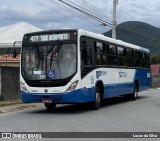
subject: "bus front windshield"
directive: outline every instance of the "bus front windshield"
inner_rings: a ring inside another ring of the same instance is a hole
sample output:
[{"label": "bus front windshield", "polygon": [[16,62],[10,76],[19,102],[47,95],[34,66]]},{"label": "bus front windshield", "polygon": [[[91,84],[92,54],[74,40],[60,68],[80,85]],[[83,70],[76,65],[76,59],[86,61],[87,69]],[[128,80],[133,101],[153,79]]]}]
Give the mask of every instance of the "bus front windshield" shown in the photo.
[{"label": "bus front windshield", "polygon": [[60,42],[62,43],[58,43],[50,45],[33,45],[32,43],[32,46],[23,46],[22,57],[22,69],[21,69],[23,77],[29,80],[48,80],[65,79],[71,76],[76,73],[76,49],[76,44],[67,44]]}]

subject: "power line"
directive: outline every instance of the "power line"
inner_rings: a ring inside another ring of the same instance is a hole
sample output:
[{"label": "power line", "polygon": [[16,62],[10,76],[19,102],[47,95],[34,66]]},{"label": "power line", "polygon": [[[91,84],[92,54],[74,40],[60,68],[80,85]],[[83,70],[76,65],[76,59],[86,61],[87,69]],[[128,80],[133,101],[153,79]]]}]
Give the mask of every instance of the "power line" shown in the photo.
[{"label": "power line", "polygon": [[[73,9],[78,11],[84,14],[85,15],[86,15],[91,18],[95,19],[95,20],[100,22],[103,23],[107,24],[107,26],[113,27],[113,24],[104,20],[100,19],[100,18],[93,15],[89,13],[87,13],[87,12],[80,9],[68,3],[63,1],[64,0],[58,0],[61,2],[64,4],[65,4],[70,7],[73,8]],[[52,1],[54,0],[50,0]]]},{"label": "power line", "polygon": [[[77,16],[82,19],[88,22],[93,24],[102,30],[102,27],[98,26],[95,22],[96,21],[92,21],[94,20],[90,18],[91,19],[86,19],[88,18],[83,15],[80,15],[80,13],[78,13],[75,11],[71,9],[68,9],[68,7],[64,7],[66,6],[60,4],[60,3],[50,0],[47,1],[49,2],[56,5],[61,8],[70,13],[76,16],[77,18]],[[84,24],[84,22],[81,23]]]},{"label": "power line", "polygon": [[[63,1],[64,0],[58,0],[58,3],[57,1],[49,0],[47,1],[49,1],[53,4],[57,4],[57,6],[58,6],[75,15],[80,17],[81,18],[85,19],[85,21],[89,19],[86,18],[86,16],[95,21],[98,22],[106,24],[106,26],[112,27],[114,25],[111,23],[107,22],[104,20],[100,19],[100,18],[93,15],[87,12],[82,10],[83,9],[80,9],[73,5],[69,4],[68,3]],[[121,32],[129,34],[133,36],[137,36],[153,40],[160,40],[160,39],[156,38],[151,38],[147,36],[143,36],[136,33],[134,33],[123,28],[117,28],[117,30],[121,31]],[[69,1],[71,0],[67,0]],[[77,12],[78,10],[78,14]]]},{"label": "power line", "polygon": [[[58,0],[61,2],[72,8],[74,8],[74,9],[79,11],[80,12],[81,12],[86,15],[94,19],[95,20],[96,20],[102,23],[106,23],[106,25],[110,27],[115,26],[113,24],[105,21],[95,16],[80,9],[70,4],[67,4],[69,3],[62,1],[64,0]],[[156,40],[160,40],[160,39],[156,38],[151,38],[147,36],[139,35],[141,34],[134,33],[123,28],[117,28],[117,30],[118,30],[125,33],[135,36],[139,36],[145,38],[150,39],[154,40],[152,39]]]},{"label": "power line", "polygon": [[[89,11],[90,9],[93,13],[94,14],[95,14],[103,18],[108,20],[108,21],[112,22],[113,21],[105,16],[108,16],[104,14],[99,12],[100,11],[103,12],[105,11],[101,11],[103,10],[99,8],[94,6],[93,4],[92,7],[88,5],[90,4],[86,1],[84,5],[83,3],[78,1],[79,0],[74,0],[76,1],[80,4],[88,8],[89,8]],[[83,6],[83,8],[84,8],[84,7]],[[93,9],[93,7],[94,7],[94,8]],[[97,10],[96,11],[96,9],[97,9]],[[99,10],[99,11],[98,11],[98,10]]]}]

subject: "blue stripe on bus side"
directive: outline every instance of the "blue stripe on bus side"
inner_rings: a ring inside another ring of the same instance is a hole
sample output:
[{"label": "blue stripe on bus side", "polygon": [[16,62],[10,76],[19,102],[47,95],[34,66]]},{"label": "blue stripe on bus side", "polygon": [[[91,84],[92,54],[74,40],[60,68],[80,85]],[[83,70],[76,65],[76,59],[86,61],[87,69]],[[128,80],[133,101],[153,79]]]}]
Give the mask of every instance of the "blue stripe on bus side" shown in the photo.
[{"label": "blue stripe on bus side", "polygon": [[105,89],[104,92],[104,98],[109,98],[117,96],[126,94],[133,93],[134,83],[117,83],[113,84],[105,85],[104,88]]}]

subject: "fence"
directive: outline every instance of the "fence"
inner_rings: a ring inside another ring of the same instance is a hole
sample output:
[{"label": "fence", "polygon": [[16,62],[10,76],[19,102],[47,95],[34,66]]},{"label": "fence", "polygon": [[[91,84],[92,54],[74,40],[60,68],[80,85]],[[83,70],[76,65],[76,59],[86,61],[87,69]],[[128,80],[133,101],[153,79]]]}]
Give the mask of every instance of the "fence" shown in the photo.
[{"label": "fence", "polygon": [[0,67],[0,99],[3,100],[7,100],[20,98],[20,92],[19,77],[19,68],[17,67]]}]

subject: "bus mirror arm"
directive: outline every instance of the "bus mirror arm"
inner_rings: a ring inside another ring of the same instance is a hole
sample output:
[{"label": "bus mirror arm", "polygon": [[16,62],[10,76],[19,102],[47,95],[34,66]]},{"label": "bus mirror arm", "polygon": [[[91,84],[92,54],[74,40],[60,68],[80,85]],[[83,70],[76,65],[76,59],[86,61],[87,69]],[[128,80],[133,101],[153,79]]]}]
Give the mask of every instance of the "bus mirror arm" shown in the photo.
[{"label": "bus mirror arm", "polygon": [[16,58],[17,56],[17,54],[15,46],[16,43],[21,43],[21,41],[15,41],[13,44],[13,58]]},{"label": "bus mirror arm", "polygon": [[13,58],[16,58],[17,57],[17,53],[15,47],[13,50]]}]

